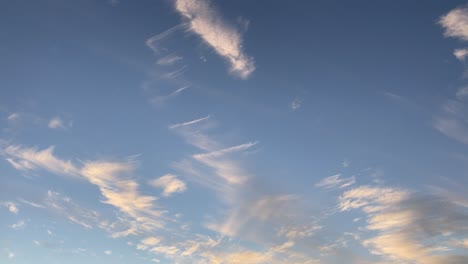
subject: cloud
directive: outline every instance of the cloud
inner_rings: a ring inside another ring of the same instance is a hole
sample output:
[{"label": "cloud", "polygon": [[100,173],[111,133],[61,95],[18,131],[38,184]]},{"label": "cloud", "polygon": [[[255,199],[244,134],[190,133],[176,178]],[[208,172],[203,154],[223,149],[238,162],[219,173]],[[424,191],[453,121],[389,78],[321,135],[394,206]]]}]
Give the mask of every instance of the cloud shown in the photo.
[{"label": "cloud", "polygon": [[172,91],[168,94],[159,94],[154,96],[150,101],[155,104],[159,106],[165,105],[163,104],[170,99],[179,95],[183,92],[191,87],[191,85],[185,85]]},{"label": "cloud", "polygon": [[229,211],[227,218],[221,223],[213,223],[209,224],[210,229],[214,230],[222,234],[230,236],[238,236],[245,229],[252,231],[264,224],[268,222],[270,224],[276,221],[285,215],[294,206],[290,204],[298,198],[293,195],[277,195],[271,196],[263,196],[253,199],[249,199],[233,209]]},{"label": "cloud", "polygon": [[104,251],[105,254],[108,255],[112,255],[112,250],[108,250]]},{"label": "cloud", "polygon": [[165,31],[146,40],[145,44],[148,47],[156,54],[160,54],[166,51],[166,49],[161,46],[160,43],[166,38],[176,31],[181,28],[182,25],[177,25]]},{"label": "cloud", "polygon": [[58,175],[77,176],[78,172],[77,168],[73,165],[71,161],[64,161],[56,158],[53,152],[54,150],[54,146],[49,146],[51,147],[41,150],[36,149],[38,148],[25,148],[21,146],[17,145],[12,145],[14,146],[9,146],[3,150],[3,155],[7,157],[6,160],[14,167],[19,170],[25,171],[32,170],[42,169],[53,172]]},{"label": "cloud", "polygon": [[468,58],[468,48],[465,48],[461,49],[455,49],[454,53],[453,53],[456,58],[461,61],[464,61],[467,56]]},{"label": "cloud", "polygon": [[6,202],[0,202],[0,206],[6,207],[11,213],[18,214],[19,210],[17,204],[13,202],[8,201]]},{"label": "cloud", "polygon": [[141,240],[139,244],[137,245],[137,249],[140,250],[146,250],[150,248],[151,247],[155,246],[161,242],[160,238],[156,237],[146,237],[145,239]]},{"label": "cloud", "polygon": [[296,97],[291,103],[290,106],[290,108],[294,111],[298,109],[302,106],[302,100],[300,100],[300,99]]},{"label": "cloud", "polygon": [[207,151],[211,151],[222,148],[221,144],[202,132],[205,130],[213,126],[213,122],[210,116],[206,116],[194,120],[176,124],[170,125],[169,128],[184,138],[186,142],[202,150]]},{"label": "cloud", "polygon": [[347,168],[351,163],[349,160],[345,159],[344,159],[342,163],[342,167],[345,168]]},{"label": "cloud", "polygon": [[201,118],[186,122],[172,125],[169,126],[170,129],[174,129],[180,127],[186,126],[193,125],[198,123],[209,119],[210,117],[211,116],[208,116]]},{"label": "cloud", "polygon": [[441,255],[441,248],[450,247],[454,237],[466,237],[468,230],[466,226],[468,219],[467,207],[463,207],[451,200],[432,193],[428,194],[421,194],[397,188],[365,186],[361,186],[344,192],[339,198],[339,208],[343,211],[359,209],[367,216],[367,224],[365,228],[370,236],[362,240],[362,244],[370,250],[372,254],[379,255],[390,261],[398,263],[429,263],[433,264],[454,263],[463,263],[468,260],[468,256],[445,253]]},{"label": "cloud", "polygon": [[329,189],[335,188],[339,188],[339,189],[348,187],[354,184],[355,182],[355,178],[354,176],[346,178],[341,178],[341,174],[335,174],[337,175],[330,176],[323,179],[319,182],[315,184],[315,186],[324,188]]},{"label": "cloud", "polygon": [[10,250],[6,248],[5,250],[4,248],[4,252],[5,252],[8,259],[14,259],[16,256],[16,254]]},{"label": "cloud", "polygon": [[130,175],[134,169],[134,164],[132,161],[120,162],[94,161],[86,162],[80,172],[89,182],[97,186],[105,199],[102,202],[113,206],[117,208],[129,218],[130,224],[129,229],[124,232],[116,233],[115,236],[125,236],[131,234],[137,234],[151,232],[163,227],[163,223],[160,218],[164,212],[155,210],[154,203],[158,198],[151,196],[141,195],[138,190],[139,185],[136,181],[132,179]]},{"label": "cloud", "polygon": [[450,12],[445,15],[441,17],[440,22],[444,29],[444,36],[458,38],[463,40],[468,41],[468,7],[460,7],[450,11]]},{"label": "cloud", "polygon": [[43,207],[48,209],[54,213],[63,217],[70,222],[81,226],[87,229],[92,229],[100,223],[101,221],[99,214],[96,211],[82,208],[77,204],[70,198],[60,193],[49,190],[46,194],[46,196],[43,202]]},{"label": "cloud", "polygon": [[468,144],[468,125],[463,119],[459,118],[454,115],[450,115],[448,116],[435,116],[433,124],[434,128],[443,134],[464,144]]},{"label": "cloud", "polygon": [[[435,115],[433,122],[433,127],[441,133],[462,143],[468,144],[468,123],[467,119],[468,115],[468,109],[465,104],[457,100],[446,100],[442,106],[438,114]],[[465,98],[465,88],[461,88],[457,93],[457,98]]]},{"label": "cloud", "polygon": [[62,120],[59,117],[55,117],[51,119],[48,124],[48,127],[54,129],[60,128],[65,129],[65,127]]},{"label": "cloud", "polygon": [[467,97],[468,99],[468,86],[467,86],[460,88],[456,93],[456,95],[457,99],[462,100],[466,99]]},{"label": "cloud", "polygon": [[15,230],[21,230],[25,228],[26,226],[26,222],[25,224],[24,220],[19,220],[18,222],[9,226],[11,228]]},{"label": "cloud", "polygon": [[183,57],[173,54],[169,54],[157,60],[157,64],[160,65],[165,66],[169,66],[174,64],[183,59]]},{"label": "cloud", "polygon": [[150,185],[163,189],[163,191],[162,195],[168,197],[172,195],[174,193],[181,193],[187,190],[186,184],[182,181],[178,179],[175,175],[169,174],[167,174],[157,179],[150,181]]},{"label": "cloud", "polygon": [[[20,146],[10,146],[5,149],[3,154],[8,157],[8,161],[19,170],[32,170],[43,169],[59,175],[74,176],[80,179],[86,180],[97,187],[105,199],[101,202],[117,207],[124,216],[123,221],[114,224],[114,228],[109,229],[113,230],[126,227],[126,230],[115,231],[113,236],[126,236],[132,234],[138,234],[153,231],[163,226],[163,222],[159,219],[164,212],[154,209],[154,202],[158,199],[155,197],[141,194],[138,190],[139,184],[131,177],[135,164],[131,159],[122,162],[100,161],[85,161],[80,169],[70,161],[65,161],[58,158],[53,153],[54,147],[52,146],[43,150],[38,150],[34,148],[24,148]],[[69,205],[78,210],[78,207],[68,204],[69,198],[60,199],[55,192],[49,192],[47,203],[55,208],[63,208],[62,213],[71,221],[81,225],[87,228],[92,228],[92,224],[90,224],[86,221],[81,221],[75,217],[77,215],[68,215],[66,210]],[[68,208],[68,211],[73,211]]]},{"label": "cloud", "polygon": [[243,43],[241,32],[228,24],[223,20],[217,10],[213,7],[209,1],[201,0],[176,0],[175,5],[176,9],[184,19],[186,19],[189,26],[189,30],[201,37],[204,42],[214,49],[217,53],[228,61],[230,65],[230,72],[235,75],[243,79],[247,79],[255,69],[254,60],[243,52],[242,41]]},{"label": "cloud", "polygon": [[225,158],[225,156],[231,153],[243,151],[248,149],[255,145],[256,145],[256,141],[247,143],[231,147],[206,153],[199,154],[193,155],[193,158],[199,162],[213,169],[217,175],[223,179],[230,184],[241,184],[247,181],[248,176],[235,162],[228,158]]},{"label": "cloud", "polygon": [[7,118],[7,120],[12,122],[16,121],[20,118],[20,114],[18,113],[14,113],[10,114]]}]

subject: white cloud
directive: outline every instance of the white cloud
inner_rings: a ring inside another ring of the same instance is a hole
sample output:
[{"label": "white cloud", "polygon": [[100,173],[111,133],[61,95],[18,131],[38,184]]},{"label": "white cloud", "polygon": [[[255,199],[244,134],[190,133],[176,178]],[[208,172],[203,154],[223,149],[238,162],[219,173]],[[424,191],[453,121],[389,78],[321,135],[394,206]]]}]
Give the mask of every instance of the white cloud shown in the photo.
[{"label": "white cloud", "polygon": [[467,98],[468,98],[468,86],[466,86],[461,88],[457,91],[456,96],[459,100],[463,100]]},{"label": "white cloud", "polygon": [[165,103],[170,99],[181,94],[183,92],[191,87],[191,85],[185,85],[181,87],[174,90],[168,94],[159,94],[153,97],[150,101],[155,104],[159,106],[161,106]]},{"label": "white cloud", "polygon": [[207,116],[202,118],[201,118],[186,122],[182,123],[174,124],[169,126],[170,129],[174,129],[180,127],[186,126],[193,125],[198,123],[209,119],[210,117],[211,116]]},{"label": "white cloud", "polygon": [[183,57],[173,54],[169,54],[157,60],[157,64],[164,66],[169,66],[174,64],[183,59]]},{"label": "white cloud", "polygon": [[160,243],[162,241],[157,237],[148,237],[144,239],[140,241],[141,242],[137,245],[137,249],[140,250],[146,250],[151,247],[153,247]]},{"label": "white cloud", "polygon": [[136,234],[154,231],[162,227],[163,223],[160,217],[164,213],[155,209],[154,203],[157,199],[156,197],[143,195],[139,193],[138,189],[139,185],[136,181],[132,179],[130,175],[134,169],[134,165],[133,161],[119,162],[93,161],[91,162],[85,162],[83,167],[80,172],[89,182],[97,186],[102,194],[105,198],[104,203],[111,205],[117,208],[128,217],[131,225],[127,232],[116,234],[114,236],[125,236],[131,234]]},{"label": "white cloud", "polygon": [[168,256],[172,256],[177,254],[178,252],[179,254],[180,249],[174,246],[158,246],[154,247],[151,247],[149,251],[156,253],[163,254]]},{"label": "white cloud", "polygon": [[166,51],[166,49],[162,47],[161,48],[160,42],[167,37],[176,31],[181,27],[181,25],[177,25],[165,31],[146,40],[145,44],[152,50],[153,50],[154,53],[159,54],[165,51]]},{"label": "white cloud", "polygon": [[150,184],[155,187],[164,189],[162,195],[168,197],[172,195],[174,193],[181,193],[187,190],[186,183],[178,179],[175,175],[169,174],[167,174],[157,179],[150,181]]},{"label": "white cloud", "polygon": [[18,214],[19,210],[16,203],[8,201],[6,202],[0,202],[0,206],[6,207],[11,213]]},{"label": "white cloud", "polygon": [[4,249],[5,252],[8,259],[14,259],[16,256],[16,254],[10,250],[6,248],[7,249]]},{"label": "white cloud", "polygon": [[229,211],[226,219],[220,223],[213,223],[209,224],[209,228],[225,235],[232,236],[237,236],[242,231],[248,230],[253,231],[257,228],[266,223],[272,224],[276,222],[291,210],[292,204],[298,198],[293,195],[278,195],[274,196],[262,196],[258,198],[250,199],[246,201],[242,204]]},{"label": "white cloud", "polygon": [[335,174],[337,175],[330,176],[323,179],[314,186],[320,187],[327,188],[325,189],[337,188],[341,189],[352,185],[355,183],[355,178],[354,176],[346,178],[341,178],[341,174]]},{"label": "white cloud", "polygon": [[26,226],[26,224],[24,220],[19,220],[18,222],[9,226],[11,228],[15,230],[21,230],[25,228]]},{"label": "white cloud", "polygon": [[344,168],[348,167],[351,163],[349,160],[345,159],[344,159],[342,163],[342,167]]},{"label": "white cloud", "polygon": [[[433,127],[441,133],[462,143],[468,144],[468,107],[460,101],[454,100],[446,100],[446,102],[441,106],[441,110],[435,116],[433,122]],[[465,97],[466,92],[465,88],[461,88],[457,93],[457,97],[461,99]]]},{"label": "white cloud", "polygon": [[70,120],[67,124],[59,117],[55,117],[51,119],[48,124],[48,127],[54,129],[66,129],[72,126],[72,122]]},{"label": "white cloud", "polygon": [[217,142],[210,137],[203,133],[203,130],[213,125],[210,115],[205,117],[186,122],[170,125],[169,129],[173,130],[180,135],[190,144],[202,150],[207,151],[212,151],[223,147]]},{"label": "white cloud", "polygon": [[209,1],[201,0],[177,0],[175,5],[176,9],[188,22],[190,30],[201,37],[205,43],[212,47],[217,53],[228,61],[230,65],[230,72],[244,79],[248,78],[251,73],[255,70],[254,59],[243,53],[242,41],[243,43],[241,32],[228,24],[223,20],[217,10],[213,7]]},{"label": "white cloud", "polygon": [[245,183],[248,178],[247,173],[243,171],[237,163],[231,159],[224,157],[231,153],[238,152],[246,150],[250,148],[256,144],[256,141],[247,143],[231,147],[206,153],[198,154],[193,155],[193,158],[199,162],[213,169],[217,175],[225,180],[229,184],[240,184]]},{"label": "white cloud", "polygon": [[453,201],[446,198],[431,194],[420,195],[403,189],[366,186],[361,186],[345,192],[339,197],[339,206],[342,210],[361,209],[367,217],[367,226],[362,230],[367,230],[370,236],[362,240],[362,244],[369,249],[372,254],[379,255],[392,262],[399,263],[429,263],[433,264],[454,263],[466,263],[468,257],[448,254],[438,255],[441,247],[448,248],[453,241],[452,233],[464,238],[468,233],[465,222],[468,221],[467,207],[461,207]]},{"label": "white cloud", "polygon": [[18,113],[14,113],[10,114],[7,118],[8,121],[16,121],[20,118],[20,114]]},{"label": "white cloud", "polygon": [[468,41],[468,7],[460,7],[450,11],[450,12],[445,15],[441,17],[440,22],[442,26],[443,26],[445,30],[444,35],[448,37],[452,37],[459,38],[463,40]]},{"label": "white cloud", "polygon": [[72,223],[79,225],[87,229],[93,229],[100,221],[100,216],[96,211],[82,208],[77,204],[70,198],[60,193],[49,190],[47,193],[43,203],[45,208],[49,209],[56,214],[63,216],[67,220]]},{"label": "white cloud", "polygon": [[293,111],[297,110],[298,109],[302,106],[302,100],[300,100],[300,99],[296,97],[292,102],[291,101],[290,107],[292,110]]},{"label": "white cloud", "polygon": [[[118,208],[120,212],[124,214],[120,223],[113,224],[119,228],[127,227],[125,231],[122,230],[114,232],[115,228],[110,228],[114,236],[124,236],[146,232],[153,231],[163,226],[163,222],[160,218],[163,212],[155,209],[153,204],[158,198],[140,194],[138,189],[139,185],[131,176],[134,169],[134,162],[130,160],[122,162],[94,161],[83,162],[83,166],[80,168],[76,167],[71,161],[65,161],[57,158],[53,153],[53,146],[40,151],[34,148],[24,148],[20,146],[9,146],[4,150],[4,154],[12,160],[18,169],[23,170],[29,170],[44,169],[59,175],[71,175],[79,178],[84,179],[97,186],[105,199],[103,202]],[[84,221],[75,214],[67,214],[67,207],[71,206],[78,210],[78,207],[68,203],[70,198],[59,198],[55,192],[48,192],[48,205],[57,208],[63,208],[62,213],[66,216],[69,221],[77,223],[87,228],[91,228],[96,221]],[[68,211],[73,212],[73,210],[68,209]],[[89,216],[84,219],[89,220]]]},{"label": "white cloud", "polygon": [[108,255],[112,255],[112,250],[108,250],[104,251],[105,254]]},{"label": "white cloud", "polygon": [[26,170],[44,169],[52,172],[58,175],[78,176],[78,171],[74,165],[69,161],[64,161],[56,158],[53,152],[54,150],[54,146],[52,146],[43,150],[39,150],[35,148],[24,148],[21,146],[18,145],[14,146],[9,146],[3,151],[3,155],[7,157],[6,160],[14,167],[19,170],[28,171]]},{"label": "white cloud", "polygon": [[454,51],[454,55],[458,60],[463,61],[464,61],[467,56],[468,58],[468,48],[465,48],[461,49],[457,49]]},{"label": "white cloud", "polygon": [[33,207],[38,208],[45,208],[45,206],[41,204],[33,202],[20,198],[19,200],[20,202]]},{"label": "white cloud", "polygon": [[437,130],[445,135],[458,141],[465,144],[468,144],[468,125],[462,120],[455,118],[450,118],[436,117],[434,121],[433,125]]}]

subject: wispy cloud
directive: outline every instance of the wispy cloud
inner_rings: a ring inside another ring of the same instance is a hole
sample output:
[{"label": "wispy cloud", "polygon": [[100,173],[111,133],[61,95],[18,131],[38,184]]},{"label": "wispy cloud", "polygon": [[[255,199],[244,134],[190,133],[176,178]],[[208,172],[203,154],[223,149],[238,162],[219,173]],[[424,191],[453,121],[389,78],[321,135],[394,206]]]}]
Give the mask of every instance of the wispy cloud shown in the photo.
[{"label": "wispy cloud", "polygon": [[71,127],[73,122],[69,121],[66,124],[61,117],[55,117],[49,120],[48,127],[54,129],[66,129]]},{"label": "wispy cloud", "polygon": [[12,114],[8,115],[7,120],[12,122],[16,121],[20,118],[20,114],[18,113],[10,113]]},{"label": "wispy cloud", "polygon": [[8,209],[11,213],[18,214],[19,210],[17,204],[13,202],[9,201],[5,201],[7,202],[0,202],[0,206],[2,206]]},{"label": "wispy cloud", "polygon": [[247,79],[255,69],[254,60],[244,53],[242,45],[243,40],[241,32],[225,22],[217,10],[212,5],[209,1],[201,0],[176,0],[175,5],[176,9],[182,16],[187,21],[189,30],[200,36],[204,42],[214,49],[217,53],[228,61],[230,65],[230,72],[235,75],[243,79]]},{"label": "wispy cloud", "polygon": [[[128,228],[124,231],[115,232],[113,236],[123,236],[145,232],[153,231],[163,226],[163,222],[160,218],[163,213],[155,209],[154,202],[158,199],[152,196],[142,195],[138,189],[139,185],[131,175],[134,169],[135,163],[130,159],[122,162],[106,161],[90,161],[84,162],[81,168],[72,163],[70,160],[66,161],[60,159],[55,156],[53,152],[54,147],[50,147],[43,150],[38,150],[34,148],[24,148],[20,146],[10,146],[5,149],[3,154],[10,158],[6,159],[18,170],[32,170],[43,169],[59,175],[74,176],[80,179],[86,180],[92,184],[97,186],[105,199],[103,203],[111,205],[117,208],[128,219],[123,224]],[[62,203],[70,200],[67,198],[60,198],[57,193],[49,192],[47,203],[55,208],[67,208],[70,204],[60,206],[58,202]],[[93,226],[82,221],[77,220],[74,215],[70,215],[66,214],[67,210],[63,210],[69,220],[77,223],[87,228],[91,228]]]},{"label": "wispy cloud", "polygon": [[[467,145],[468,143],[468,108],[463,102],[466,98],[468,94],[468,87],[461,87],[456,93],[456,99],[446,100],[442,105],[439,112],[435,116],[433,122],[433,127],[440,132],[447,136]],[[458,38],[465,41],[468,41],[468,6],[463,6],[452,10],[440,18],[440,23],[444,29],[444,36]],[[464,60],[468,53],[468,48],[455,50],[454,55],[460,60]]]},{"label": "wispy cloud", "polygon": [[19,220],[18,222],[9,226],[11,228],[15,230],[21,230],[25,228],[26,226],[26,222],[23,220]]},{"label": "wispy cloud", "polygon": [[254,142],[247,143],[206,153],[199,154],[193,155],[193,158],[199,162],[215,170],[215,174],[224,179],[227,183],[232,184],[239,184],[244,183],[247,179],[247,174],[234,162],[230,158],[225,158],[228,154],[246,150],[257,144]]},{"label": "wispy cloud", "polygon": [[[468,121],[467,123],[468,109],[464,104],[457,100],[447,100],[442,106],[438,114],[434,116],[433,124],[434,128],[445,135],[458,141],[462,143],[468,144]],[[464,90],[460,90],[457,94],[460,98],[464,97]]]},{"label": "wispy cloud", "polygon": [[161,177],[150,181],[150,185],[151,185],[158,188],[162,188],[164,190],[163,191],[162,195],[168,197],[175,193],[181,193],[187,190],[186,184],[175,176],[171,174],[167,174]]},{"label": "wispy cloud", "polygon": [[167,51],[168,50],[161,45],[161,41],[163,40],[180,29],[182,25],[177,25],[165,31],[146,40],[145,44],[148,47],[155,53],[158,55]]},{"label": "wispy cloud", "polygon": [[167,55],[157,60],[157,64],[164,66],[168,66],[173,65],[179,61],[183,59],[184,58],[180,56],[173,53],[168,55]]},{"label": "wispy cloud", "polygon": [[6,247],[3,251],[5,252],[7,258],[10,259],[10,260],[15,258],[16,256],[16,254],[9,249],[7,248]]},{"label": "wispy cloud", "polygon": [[319,182],[315,184],[315,186],[324,188],[329,189],[336,188],[340,189],[348,187],[354,184],[356,181],[354,176],[346,178],[342,178],[340,174],[336,174],[325,178],[323,179]]},{"label": "wispy cloud", "polygon": [[462,49],[455,49],[454,53],[453,53],[455,57],[461,61],[464,61],[468,56],[468,48],[464,48]]},{"label": "wispy cloud", "polygon": [[466,87],[461,87],[456,93],[456,97],[461,101],[466,100],[464,99],[468,99],[468,86],[464,86]]},{"label": "wispy cloud", "polygon": [[387,260],[400,263],[430,263],[434,264],[453,263],[463,263],[468,260],[468,256],[442,253],[439,248],[450,247],[453,237],[465,237],[468,233],[465,223],[468,219],[467,209],[460,206],[449,199],[433,194],[420,194],[402,189],[386,187],[361,186],[344,192],[339,199],[339,208],[344,211],[348,210],[359,209],[367,216],[367,225],[365,229],[369,231],[370,237],[362,240],[362,244],[370,249],[371,253],[382,256]]},{"label": "wispy cloud", "polygon": [[25,148],[21,146],[17,145],[12,145],[14,146],[9,146],[3,150],[3,155],[6,156],[6,160],[14,167],[19,170],[26,171],[31,170],[42,169],[47,170],[59,175],[78,176],[78,171],[69,159],[66,161],[56,158],[54,154],[54,146],[41,150],[36,149],[38,148]]},{"label": "wispy cloud", "polygon": [[87,229],[92,229],[98,225],[101,220],[99,215],[96,211],[83,208],[74,202],[71,198],[64,195],[60,193],[49,190],[46,194],[45,198],[42,203],[42,208],[46,208],[55,214],[62,216],[64,218],[71,223],[79,225]]},{"label": "wispy cloud", "polygon": [[296,111],[298,109],[302,106],[302,100],[297,97],[291,102],[290,107],[292,111]]},{"label": "wispy cloud", "polygon": [[117,208],[124,214],[129,217],[132,225],[128,230],[120,235],[137,234],[144,232],[150,232],[162,227],[163,223],[160,218],[163,213],[155,209],[154,203],[158,198],[140,194],[138,190],[139,185],[136,181],[132,179],[131,175],[134,169],[134,164],[132,161],[118,162],[96,161],[84,162],[84,167],[80,170],[81,174],[91,183],[97,186],[105,199],[103,203],[111,205]]},{"label": "wispy cloud", "polygon": [[207,116],[205,117],[204,117],[190,121],[185,122],[171,125],[169,127],[170,129],[174,129],[180,127],[192,125],[209,119],[210,117],[211,116]]}]

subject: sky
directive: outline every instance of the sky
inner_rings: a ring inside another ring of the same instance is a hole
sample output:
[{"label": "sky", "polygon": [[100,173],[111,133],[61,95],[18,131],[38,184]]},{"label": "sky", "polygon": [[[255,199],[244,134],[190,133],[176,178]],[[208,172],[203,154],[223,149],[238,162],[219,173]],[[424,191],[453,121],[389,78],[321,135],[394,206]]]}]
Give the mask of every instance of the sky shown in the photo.
[{"label": "sky", "polygon": [[126,264],[175,263],[220,264],[337,264],[341,263],[468,264],[468,3],[464,1],[422,1],[318,0],[314,1],[128,0],[17,0],[0,2],[0,190],[0,263],[31,264]]}]

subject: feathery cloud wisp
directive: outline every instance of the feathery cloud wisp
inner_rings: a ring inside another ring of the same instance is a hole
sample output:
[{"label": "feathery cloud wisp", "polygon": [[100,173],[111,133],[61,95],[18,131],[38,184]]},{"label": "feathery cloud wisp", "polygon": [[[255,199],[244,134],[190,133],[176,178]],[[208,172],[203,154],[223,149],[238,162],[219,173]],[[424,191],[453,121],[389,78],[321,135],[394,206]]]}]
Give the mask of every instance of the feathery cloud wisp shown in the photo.
[{"label": "feathery cloud wisp", "polygon": [[454,54],[454,55],[458,60],[463,61],[468,57],[468,48],[464,48],[462,49],[456,49],[453,54]]},{"label": "feathery cloud wisp", "polygon": [[346,178],[342,178],[340,174],[336,174],[325,178],[323,179],[319,182],[315,184],[315,186],[320,187],[327,188],[325,189],[337,188],[341,189],[352,185],[355,183],[355,178],[354,176]]},{"label": "feathery cloud wisp", "polygon": [[3,151],[3,155],[7,157],[6,160],[15,168],[19,170],[25,171],[29,170],[42,169],[50,171],[58,175],[78,176],[78,172],[77,168],[73,165],[71,161],[67,161],[61,160],[56,158],[54,154],[54,146],[41,150],[34,148],[25,148],[21,146],[15,145],[17,146],[9,146]]},{"label": "feathery cloud wisp", "polygon": [[49,128],[56,129],[60,128],[64,129],[65,127],[65,125],[64,125],[62,120],[58,117],[54,117],[56,118],[53,118],[49,121],[48,126]]},{"label": "feathery cloud wisp", "polygon": [[440,246],[448,247],[453,241],[452,233],[465,238],[468,231],[465,224],[468,219],[467,209],[449,198],[433,194],[420,195],[403,189],[384,187],[362,186],[344,192],[339,198],[339,208],[344,211],[360,208],[367,217],[367,225],[364,230],[368,230],[372,235],[361,242],[374,254],[379,255],[390,261],[401,263],[429,263],[433,264],[454,263],[464,263],[468,260],[467,256],[452,254],[440,254]]},{"label": "feathery cloud wisp", "polygon": [[[129,219],[125,224],[130,227],[125,231],[113,233],[113,236],[123,236],[145,232],[153,231],[163,226],[163,222],[160,218],[163,213],[154,208],[154,203],[157,198],[152,196],[142,195],[138,190],[139,184],[130,176],[134,169],[134,163],[130,160],[122,162],[96,161],[91,161],[85,162],[81,168],[76,166],[70,161],[65,161],[56,157],[53,152],[54,147],[50,147],[43,150],[38,150],[34,148],[24,148],[20,146],[9,146],[4,151],[3,155],[8,156],[7,160],[18,170],[32,170],[43,169],[54,173],[60,175],[74,176],[85,180],[98,187],[101,193],[105,198],[104,203],[111,205],[115,207]],[[48,192],[49,199],[52,203],[63,202],[54,192]],[[76,222],[74,217],[67,215],[67,217],[71,222]],[[87,228],[91,228],[91,225],[81,224]]]},{"label": "feathery cloud wisp", "polygon": [[177,0],[175,4],[176,9],[188,22],[190,30],[201,37],[203,41],[213,48],[217,53],[228,61],[230,65],[230,72],[244,79],[248,78],[251,73],[255,70],[254,59],[243,53],[242,41],[243,43],[241,32],[225,22],[215,8],[213,8],[209,1],[201,0]]},{"label": "feathery cloud wisp", "polygon": [[183,192],[187,190],[186,184],[175,176],[171,174],[167,174],[157,179],[150,181],[150,185],[151,185],[158,188],[162,188],[164,190],[163,191],[162,195],[168,197],[172,195],[174,193],[179,193]]}]

